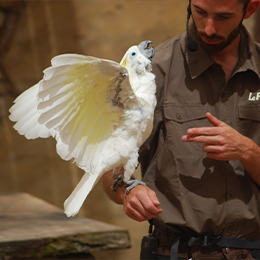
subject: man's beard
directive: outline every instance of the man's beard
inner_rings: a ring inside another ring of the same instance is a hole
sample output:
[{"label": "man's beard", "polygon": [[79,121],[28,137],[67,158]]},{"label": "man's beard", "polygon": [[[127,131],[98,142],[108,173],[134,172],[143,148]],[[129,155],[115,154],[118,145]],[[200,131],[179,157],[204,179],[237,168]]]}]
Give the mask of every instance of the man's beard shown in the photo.
[{"label": "man's beard", "polygon": [[[209,52],[219,52],[226,48],[229,45],[235,40],[240,33],[242,25],[243,19],[242,19],[239,25],[228,35],[227,39],[226,39],[223,37],[216,35],[208,36],[204,33],[199,33],[197,30],[195,23],[193,23],[199,39],[200,45],[203,49]],[[211,40],[223,40],[219,43],[215,44],[208,44],[203,41],[201,37],[202,35],[204,39],[205,38]]]}]

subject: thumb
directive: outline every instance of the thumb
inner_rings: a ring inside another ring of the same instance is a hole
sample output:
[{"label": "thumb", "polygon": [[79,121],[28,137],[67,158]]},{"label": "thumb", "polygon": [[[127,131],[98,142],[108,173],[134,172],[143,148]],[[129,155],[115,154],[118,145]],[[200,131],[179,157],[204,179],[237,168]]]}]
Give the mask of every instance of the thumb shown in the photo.
[{"label": "thumb", "polygon": [[148,190],[148,195],[153,203],[156,207],[160,206],[160,203],[154,191],[152,190]]},{"label": "thumb", "polygon": [[208,112],[207,111],[206,116],[208,120],[212,125],[216,127],[220,126],[224,126],[225,124],[225,123],[221,121],[212,115],[212,114]]}]

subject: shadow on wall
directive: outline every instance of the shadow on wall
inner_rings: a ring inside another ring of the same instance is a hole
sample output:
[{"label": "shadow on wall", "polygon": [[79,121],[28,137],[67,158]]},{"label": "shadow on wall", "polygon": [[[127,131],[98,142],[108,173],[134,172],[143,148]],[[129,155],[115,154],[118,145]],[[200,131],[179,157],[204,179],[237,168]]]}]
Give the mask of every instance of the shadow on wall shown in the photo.
[{"label": "shadow on wall", "polygon": [[15,88],[15,93],[20,93],[37,82],[42,78],[42,70],[50,65],[50,59],[55,55],[65,52],[80,52],[80,48],[75,39],[74,35],[77,34],[77,28],[73,13],[73,5],[72,1],[50,1],[43,0],[41,1],[10,1],[1,1],[0,6],[9,6],[10,9],[13,6],[20,6],[20,14],[19,21],[13,34],[11,42],[7,53],[5,53],[3,62],[5,69],[12,81]]},{"label": "shadow on wall", "polygon": [[[50,65],[50,61],[52,57],[60,53],[69,52],[80,52],[80,48],[74,36],[77,32],[77,27],[74,16],[73,1],[51,1],[47,0],[35,1],[17,1],[10,0],[6,1],[0,1],[0,6],[9,12],[19,12],[19,19],[16,20],[15,30],[12,30],[12,36],[1,63],[12,83],[9,87],[13,87],[12,91],[8,92],[19,94],[39,81],[42,77],[42,71]],[[1,179],[0,186],[1,192],[28,192],[62,208],[64,199],[76,184],[82,173],[77,167],[61,160],[56,153],[55,142],[53,139],[38,139],[29,141],[15,132],[8,118],[10,108],[14,99],[14,95],[8,95],[4,93],[0,97],[0,137],[1,141],[0,158]],[[10,29],[14,19],[11,19],[5,26]],[[67,191],[66,196],[63,191]]]}]

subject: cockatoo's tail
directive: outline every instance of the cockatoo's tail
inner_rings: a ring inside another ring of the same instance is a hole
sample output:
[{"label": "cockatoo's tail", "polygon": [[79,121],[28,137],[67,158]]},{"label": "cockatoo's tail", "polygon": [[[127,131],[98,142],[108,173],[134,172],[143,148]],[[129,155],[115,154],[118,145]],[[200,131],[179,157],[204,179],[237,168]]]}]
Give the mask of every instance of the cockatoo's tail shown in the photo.
[{"label": "cockatoo's tail", "polygon": [[45,70],[43,79],[37,84],[27,90],[16,99],[14,104],[10,109],[10,119],[15,122],[14,128],[28,139],[53,136],[57,142],[57,152],[65,161],[73,158],[78,167],[84,170],[85,174],[65,203],[65,212],[69,217],[77,214],[85,199],[95,183],[104,172],[118,167],[122,165],[125,171],[125,178],[129,179],[138,164],[138,151],[140,146],[150,134],[153,122],[153,114],[156,103],[155,90],[156,92],[155,77],[151,72],[151,59],[154,54],[154,48],[149,48],[150,41],[146,41],[136,46],[132,46],[125,54],[120,64],[116,62],[77,54],[65,54],[54,57],[51,62],[51,66]]}]

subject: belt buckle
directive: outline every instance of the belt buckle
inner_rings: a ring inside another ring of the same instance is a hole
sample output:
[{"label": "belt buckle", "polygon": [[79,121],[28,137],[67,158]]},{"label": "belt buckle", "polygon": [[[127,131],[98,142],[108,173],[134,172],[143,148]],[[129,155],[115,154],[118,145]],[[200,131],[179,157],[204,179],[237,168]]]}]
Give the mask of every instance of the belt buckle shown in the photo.
[{"label": "belt buckle", "polygon": [[219,243],[221,238],[220,234],[219,236],[207,235],[205,235],[201,237],[201,246],[204,247],[210,248],[215,246],[219,246]]}]

